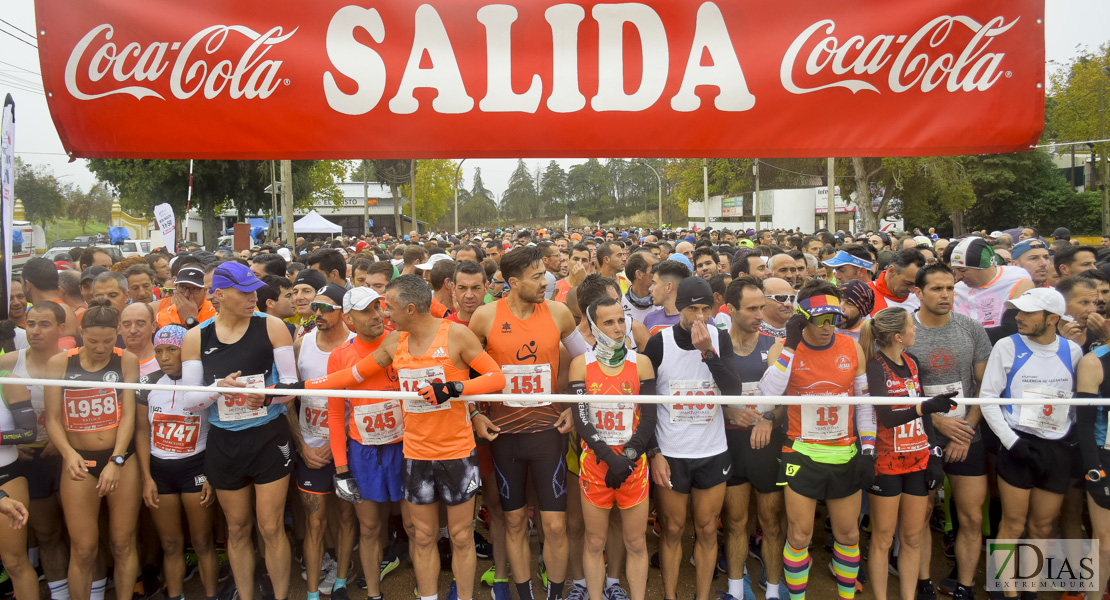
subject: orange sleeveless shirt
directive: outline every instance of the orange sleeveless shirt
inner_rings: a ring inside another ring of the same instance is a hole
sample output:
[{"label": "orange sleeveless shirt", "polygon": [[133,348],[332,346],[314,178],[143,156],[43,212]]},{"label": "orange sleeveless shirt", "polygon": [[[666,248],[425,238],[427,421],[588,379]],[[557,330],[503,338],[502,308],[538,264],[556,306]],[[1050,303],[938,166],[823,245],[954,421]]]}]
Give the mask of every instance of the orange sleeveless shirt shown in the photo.
[{"label": "orange sleeveless shirt", "polygon": [[507,297],[497,301],[494,319],[486,343],[488,353],[501,366],[506,378],[504,392],[517,398],[493,404],[491,410],[491,421],[501,429],[500,434],[529,433],[552,429],[560,416],[560,408],[550,404],[540,406],[528,402],[527,397],[530,393],[555,393],[554,386],[558,380],[560,332],[545,301],[536,304],[532,315],[523,320],[515,316],[509,307]]},{"label": "orange sleeveless shirt", "polygon": [[834,396],[851,396],[858,365],[855,340],[848,336],[836,333],[831,346],[815,351],[803,341],[793,355],[790,378],[784,396],[831,396],[829,405],[811,406],[790,405],[788,409],[788,437],[792,440],[798,439],[810,443],[840,446],[853,445],[856,439],[853,407],[849,404],[838,404]]},{"label": "orange sleeveless shirt", "polygon": [[[421,460],[448,460],[465,458],[474,450],[475,444],[468,412],[462,398],[454,398],[442,405],[437,406],[422,399],[404,401],[404,426],[403,449],[405,458]],[[453,323],[442,321],[432,342],[422,355],[414,356],[409,351],[409,332],[400,332],[398,343],[393,362],[401,391],[417,391],[424,382],[466,381],[470,379],[469,370],[459,369],[452,364],[448,347],[449,330]]]}]

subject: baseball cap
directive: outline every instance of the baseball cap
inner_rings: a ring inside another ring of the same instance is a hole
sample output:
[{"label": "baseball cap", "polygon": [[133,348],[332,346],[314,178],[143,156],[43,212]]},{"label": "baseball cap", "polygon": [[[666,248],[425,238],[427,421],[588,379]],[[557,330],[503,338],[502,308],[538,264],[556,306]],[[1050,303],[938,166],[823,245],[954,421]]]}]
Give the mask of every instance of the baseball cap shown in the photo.
[{"label": "baseball cap", "polygon": [[840,299],[832,295],[821,294],[807,298],[796,303],[797,311],[807,315],[807,318],[818,315],[832,313],[844,315],[841,306]]},{"label": "baseball cap", "polygon": [[1063,227],[1055,229],[1052,235],[1053,239],[1061,239],[1070,240],[1071,234],[1070,229]]},{"label": "baseball cap", "polygon": [[87,267],[82,273],[81,278],[81,283],[94,279],[100,274],[108,271],[109,269],[101,265]]},{"label": "baseball cap", "polygon": [[678,262],[686,266],[693,273],[693,266],[691,262],[685,255],[675,252],[668,256],[667,260]]},{"label": "baseball cap", "polygon": [[994,238],[998,238],[1002,236],[1004,232],[997,230],[994,231],[989,234],[989,237]]},{"label": "baseball cap", "polygon": [[293,282],[294,287],[302,284],[310,286],[314,289],[318,289],[327,284],[326,278],[319,272],[314,269],[304,268],[300,270]]},{"label": "baseball cap", "polygon": [[691,243],[696,243],[696,238],[693,234],[689,234],[684,237],[684,241]]},{"label": "baseball cap", "polygon": [[1045,311],[1060,316],[1063,321],[1075,321],[1072,317],[1066,315],[1066,302],[1062,294],[1053,288],[1035,288],[1027,291],[1018,298],[1007,300],[1004,305],[1017,309],[1022,312],[1032,312]]},{"label": "baseball cap", "polygon": [[347,291],[344,287],[334,283],[329,283],[316,290],[316,300],[319,301],[321,295],[331,300],[334,305],[339,306],[343,306],[345,296]]},{"label": "baseball cap", "polygon": [[743,238],[736,241],[737,247],[740,247],[754,249],[754,244],[751,239]]},{"label": "baseball cap", "polygon": [[848,253],[847,251],[840,250],[831,258],[822,263],[827,266],[834,267],[845,265],[850,265],[866,269],[870,269],[873,263]]},{"label": "baseball cap", "polygon": [[1023,240],[1015,244],[1011,250],[1011,258],[1015,260],[1017,259],[1026,252],[1033,249],[1047,249],[1047,246],[1044,241],[1034,238]]},{"label": "baseball cap", "polygon": [[175,285],[187,284],[203,288],[204,286],[204,270],[196,266],[189,265],[182,267],[175,279]]},{"label": "baseball cap", "polygon": [[931,239],[923,235],[918,235],[913,238],[917,245],[926,247],[931,248],[933,244]]},{"label": "baseball cap", "polygon": [[353,310],[358,311],[364,310],[373,302],[384,298],[370,287],[356,287],[347,291],[343,298],[342,304],[344,314]]},{"label": "baseball cap", "polygon": [[369,247],[369,243],[365,241],[361,240],[355,244],[355,252],[360,252],[364,250]]},{"label": "baseball cap", "polygon": [[977,237],[967,237],[960,241],[953,250],[951,256],[951,266],[978,269],[987,269],[1000,263],[999,259],[991,246],[984,239]]},{"label": "baseball cap", "polygon": [[444,260],[451,260],[450,256],[444,253],[438,253],[430,256],[426,262],[421,264],[416,265],[416,269],[429,270],[437,263]]},{"label": "baseball cap", "polygon": [[230,288],[243,292],[252,292],[266,286],[248,267],[237,262],[229,261],[218,265],[213,272],[211,289],[216,290]]},{"label": "baseball cap", "polygon": [[680,283],[677,290],[676,309],[680,311],[692,305],[704,304],[711,305],[713,301],[713,294],[712,289],[708,281],[700,277],[693,276],[683,279]]}]

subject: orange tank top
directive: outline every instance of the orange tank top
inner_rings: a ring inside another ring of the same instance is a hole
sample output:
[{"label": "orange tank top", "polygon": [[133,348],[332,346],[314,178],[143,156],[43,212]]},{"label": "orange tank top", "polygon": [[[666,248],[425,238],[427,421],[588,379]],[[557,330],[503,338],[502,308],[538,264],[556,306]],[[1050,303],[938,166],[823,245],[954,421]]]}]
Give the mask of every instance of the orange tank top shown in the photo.
[{"label": "orange tank top", "polygon": [[[590,404],[589,409],[590,421],[604,441],[618,453],[622,452],[624,445],[635,431],[639,424],[640,413],[639,406],[634,403],[617,402]],[[647,360],[630,354],[631,360],[626,359],[618,373],[613,375],[606,374],[590,352],[587,356],[585,380],[586,392],[591,395],[637,395],[640,390],[640,382],[635,359]],[[582,449],[588,453],[592,453],[583,440]]]},{"label": "orange tank top", "polygon": [[[404,458],[422,460],[450,460],[468,457],[475,447],[469,416],[462,398],[455,398],[438,406],[421,399],[404,401]],[[459,369],[452,364],[448,346],[449,330],[453,323],[441,321],[437,333],[428,348],[417,357],[409,352],[409,332],[400,332],[393,363],[401,391],[418,391],[423,384],[451,381],[465,381],[470,379],[469,370]]]},{"label": "orange tank top", "polygon": [[495,315],[486,344],[488,353],[502,368],[507,381],[503,392],[514,397],[503,402],[493,403],[491,410],[491,421],[501,429],[500,434],[528,433],[553,429],[561,411],[550,403],[528,402],[527,395],[534,393],[555,393],[554,385],[558,380],[560,330],[556,325],[546,301],[536,304],[532,315],[523,320],[515,316],[509,307],[507,297],[497,301]]},{"label": "orange tank top", "polygon": [[[375,441],[389,443],[400,441],[400,436],[403,432],[403,423],[397,417],[402,417],[399,401],[395,400],[368,398],[351,398],[347,399],[333,398],[329,402],[348,403],[348,427],[350,439],[356,440],[368,445]],[[375,343],[368,344],[355,337],[350,342],[330,353],[328,361],[328,373],[345,370],[359,363],[362,359],[376,351],[385,337],[384,333]],[[353,390],[371,390],[394,391],[399,390],[397,374],[394,366],[390,365],[373,376],[348,387]],[[364,408],[384,402],[393,402],[397,410],[392,406],[385,410],[377,410]]]},{"label": "orange tank top", "polygon": [[[855,340],[848,336],[837,333],[829,347],[814,349],[803,341],[794,354],[791,365],[791,375],[785,391],[786,396],[850,396],[858,367],[858,359]],[[853,445],[856,439],[853,408],[849,403],[837,404],[831,399],[831,403],[827,405],[791,405],[788,409],[788,437],[792,440],[799,440],[810,443],[840,446]]]}]

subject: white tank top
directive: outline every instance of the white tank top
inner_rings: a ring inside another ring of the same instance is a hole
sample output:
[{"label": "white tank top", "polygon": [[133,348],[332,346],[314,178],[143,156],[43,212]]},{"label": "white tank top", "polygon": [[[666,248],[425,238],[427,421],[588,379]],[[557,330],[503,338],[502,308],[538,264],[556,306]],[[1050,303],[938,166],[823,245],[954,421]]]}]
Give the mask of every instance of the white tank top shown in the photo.
[{"label": "white tank top", "polygon": [[[36,443],[48,441],[48,437],[45,426],[45,419],[44,394],[42,386],[27,386],[30,393],[32,407],[36,414],[37,430],[36,439]],[[32,378],[27,369],[26,358],[27,349],[22,349],[18,351],[16,362],[12,370],[12,375],[19,378]]]},{"label": "white tank top", "polygon": [[[721,394],[708,367],[697,350],[684,350],[678,347],[674,339],[673,326],[661,331],[663,338],[663,358],[656,375],[657,387],[659,395],[682,396],[673,403],[659,404],[656,431],[659,448],[665,456],[676,458],[707,458],[727,451],[723,415],[718,404],[712,403],[713,397]],[[714,350],[720,352],[719,336],[724,334],[713,326],[708,326]]]},{"label": "white tank top", "polygon": [[[208,417],[209,412],[207,408],[192,412],[183,409],[185,392],[175,392],[159,390],[148,391],[146,398],[148,415],[151,428],[151,455],[157,458],[170,460],[186,458],[197,455],[206,449],[207,436],[210,427]],[[150,382],[162,385],[175,385],[179,382],[162,373],[158,381]],[[140,376],[140,384],[149,382],[148,373]]]},{"label": "white tank top", "polygon": [[[7,404],[7,397],[0,404],[0,431],[9,431],[15,428],[14,418]],[[15,462],[18,458],[18,450],[17,446],[6,446],[0,446],[0,467],[5,467]]]},{"label": "white tank top", "polygon": [[954,311],[979,321],[987,330],[1001,325],[1005,301],[1009,299],[1014,288],[1023,280],[1031,280],[1027,271],[1021,267],[999,266],[996,276],[986,285],[980,288],[970,288],[963,280],[955,285],[955,294]]},{"label": "white tank top", "polygon": [[1002,412],[1006,422],[1013,430],[1033,435],[1048,440],[1059,440],[1067,436],[1075,420],[1075,410],[1073,406],[1056,403],[1072,397],[1075,384],[1074,374],[1078,353],[1071,351],[1076,344],[1058,335],[1055,343],[1046,347],[1039,345],[1030,346],[1025,340],[1016,335],[999,341],[999,344],[1009,342],[1014,345],[1014,359],[1008,374],[1007,396],[1011,398],[1044,398],[1045,404],[1027,405],[1002,404]]},{"label": "white tank top", "polygon": [[[315,448],[328,444],[327,397],[315,397],[301,396],[300,401],[299,421],[303,440],[307,446]],[[317,345],[318,330],[314,329],[302,337],[297,360],[298,373],[302,380],[307,380],[325,376],[329,373],[327,368],[330,352],[322,352]],[[351,331],[347,339],[353,338],[355,334]]]}]

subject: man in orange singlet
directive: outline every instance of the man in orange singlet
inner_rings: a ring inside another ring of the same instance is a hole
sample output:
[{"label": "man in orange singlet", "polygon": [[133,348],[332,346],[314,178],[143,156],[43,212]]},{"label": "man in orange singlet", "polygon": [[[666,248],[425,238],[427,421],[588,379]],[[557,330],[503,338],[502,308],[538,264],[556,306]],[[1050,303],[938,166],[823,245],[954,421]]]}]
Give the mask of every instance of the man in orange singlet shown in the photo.
[{"label": "man in orange singlet", "polygon": [[[448,600],[472,600],[476,559],[473,535],[473,498],[481,485],[470,419],[478,412],[473,403],[456,400],[459,396],[491,393],[503,389],[506,380],[496,362],[482,348],[477,338],[465,327],[431,316],[431,290],[418,275],[403,275],[386,286],[386,307],[398,330],[386,336],[378,348],[354,366],[308,382],[276,386],[291,389],[345,389],[375,377],[390,364],[397,372],[401,391],[421,393],[423,400],[404,400],[403,471],[403,509],[413,525],[410,550],[421,600],[437,600],[439,503],[445,504],[453,552],[452,569],[455,579],[448,594]],[[362,498],[353,479],[337,477],[336,492],[349,498]],[[481,375],[471,380],[468,369],[473,369]]]},{"label": "man in orange singlet", "polygon": [[497,434],[491,444],[501,505],[506,517],[506,537],[509,562],[520,600],[532,600],[530,555],[526,505],[526,483],[531,473],[545,534],[544,563],[548,570],[548,600],[560,599],[565,578],[568,553],[566,530],[566,434],[573,426],[572,409],[546,401],[529,401],[522,399],[529,394],[552,394],[564,389],[569,355],[561,347],[560,340],[576,333],[574,317],[565,305],[545,299],[546,283],[542,249],[527,246],[515,249],[502,257],[500,270],[511,291],[500,300],[479,308],[470,320],[470,330],[483,340],[490,355],[501,365],[506,377],[505,394],[512,395],[513,399],[491,404],[491,425],[484,415],[476,418],[476,430],[491,430]]}]

